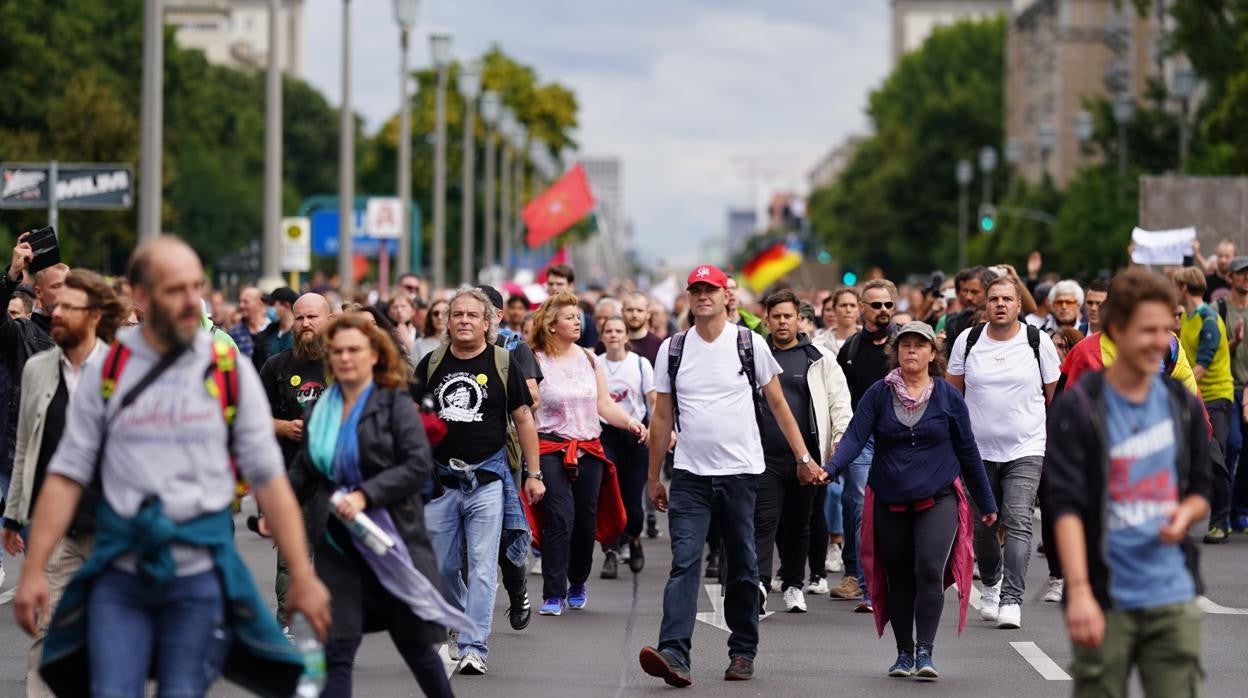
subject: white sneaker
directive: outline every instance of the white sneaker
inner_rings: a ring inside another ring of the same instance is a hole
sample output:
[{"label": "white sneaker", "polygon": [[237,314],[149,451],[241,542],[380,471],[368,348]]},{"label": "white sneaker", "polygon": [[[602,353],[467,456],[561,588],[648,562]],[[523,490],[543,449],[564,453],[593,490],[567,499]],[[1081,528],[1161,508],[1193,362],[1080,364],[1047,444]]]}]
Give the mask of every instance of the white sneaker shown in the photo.
[{"label": "white sneaker", "polygon": [[819,578],[812,581],[804,588],[805,593],[817,595],[828,595],[831,591],[826,578]]},{"label": "white sneaker", "polygon": [[982,620],[992,622],[998,622],[1001,582],[999,582],[993,586],[983,586],[981,596],[981,601],[980,616]]},{"label": "white sneaker", "polygon": [[783,589],[783,580],[778,576],[772,579],[770,583],[770,589],[771,593],[780,593]]},{"label": "white sneaker", "polygon": [[460,658],[460,654],[458,644],[458,631],[454,630],[448,630],[448,637],[447,645],[448,653],[448,657],[453,661],[458,661]]},{"label": "white sneaker", "polygon": [[1044,602],[1056,603],[1062,600],[1064,588],[1064,579],[1049,577],[1047,584],[1046,591],[1043,598]]},{"label": "white sneaker", "polygon": [[997,627],[1003,629],[1017,629],[1021,628],[1021,608],[1019,604],[1015,603],[1007,603],[999,606]]},{"label": "white sneaker", "polygon": [[759,615],[761,617],[766,613],[767,589],[760,580],[758,586],[760,590]]},{"label": "white sneaker", "polygon": [[825,565],[825,571],[829,573],[835,573],[842,572],[844,568],[844,564],[842,559],[843,549],[842,544],[836,543],[829,543]]},{"label": "white sneaker", "polygon": [[486,674],[487,670],[486,664],[479,654],[474,650],[469,650],[463,658],[458,667],[458,673],[466,675],[482,675]]},{"label": "white sneaker", "polygon": [[805,596],[800,588],[796,587],[790,587],[784,591],[783,601],[784,601],[786,612],[793,613],[803,613],[807,612],[807,606]]}]

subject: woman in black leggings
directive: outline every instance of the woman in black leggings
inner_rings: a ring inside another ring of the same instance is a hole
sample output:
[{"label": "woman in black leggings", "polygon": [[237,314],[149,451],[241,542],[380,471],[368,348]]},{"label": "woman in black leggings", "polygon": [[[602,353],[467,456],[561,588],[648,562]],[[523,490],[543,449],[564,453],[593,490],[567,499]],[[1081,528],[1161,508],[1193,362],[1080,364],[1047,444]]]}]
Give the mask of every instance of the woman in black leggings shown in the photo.
[{"label": "woman in black leggings", "polygon": [[895,368],[863,395],[846,434],[826,469],[831,476],[838,477],[858,455],[868,439],[874,435],[876,451],[866,487],[860,555],[874,607],[877,630],[882,636],[884,624],[892,623],[899,656],[887,672],[891,677],[938,678],[933,661],[933,646],[942,610],[945,587],[957,582],[960,602],[959,632],[964,625],[973,567],[971,515],[966,490],[975,498],[987,526],[995,523],[997,507],[971,430],[968,411],[960,393],[943,380],[943,360],[930,325],[913,321],[903,326],[892,343],[891,359]]}]

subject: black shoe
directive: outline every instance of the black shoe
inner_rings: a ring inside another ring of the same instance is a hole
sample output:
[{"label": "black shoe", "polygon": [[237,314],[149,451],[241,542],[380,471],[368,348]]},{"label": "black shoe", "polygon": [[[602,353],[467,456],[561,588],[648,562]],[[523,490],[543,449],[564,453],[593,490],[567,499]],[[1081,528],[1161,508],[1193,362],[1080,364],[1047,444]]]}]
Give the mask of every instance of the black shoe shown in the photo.
[{"label": "black shoe", "polygon": [[706,567],[705,577],[709,579],[718,579],[720,576],[720,554],[712,552],[708,555]]},{"label": "black shoe", "polygon": [[725,672],[724,677],[724,681],[743,681],[752,680],[754,673],[753,660],[742,656],[731,656],[729,666]]},{"label": "black shoe", "polygon": [[644,552],[639,538],[634,538],[629,541],[629,558],[628,565],[630,570],[635,574],[639,573],[644,569],[645,561]]},{"label": "black shoe", "polygon": [[1219,526],[1211,526],[1203,539],[1203,544],[1224,544],[1229,542],[1229,533],[1227,529]]},{"label": "black shoe", "polygon": [[601,579],[618,579],[618,553],[613,550],[609,550],[606,554],[601,570],[600,575]]},{"label": "black shoe", "polygon": [[522,589],[518,594],[510,595],[509,621],[512,628],[517,631],[524,630],[530,623],[532,612],[527,590]]},{"label": "black shoe", "polygon": [[649,513],[646,517],[646,536],[651,539],[658,537],[659,533],[657,526],[657,515],[654,513]]},{"label": "black shoe", "polygon": [[639,660],[642,668],[648,675],[661,678],[670,686],[677,687],[686,687],[692,684],[688,669],[680,666],[667,655],[651,647],[644,647],[640,653]]}]

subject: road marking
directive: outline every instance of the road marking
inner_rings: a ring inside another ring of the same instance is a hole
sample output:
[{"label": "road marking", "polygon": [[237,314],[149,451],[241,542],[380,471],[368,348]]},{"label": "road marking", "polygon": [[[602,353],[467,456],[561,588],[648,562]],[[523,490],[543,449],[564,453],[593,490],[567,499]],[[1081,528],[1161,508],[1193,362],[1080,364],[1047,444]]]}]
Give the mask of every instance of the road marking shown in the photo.
[{"label": "road marking", "polygon": [[1238,608],[1233,608],[1222,606],[1204,596],[1198,596],[1196,599],[1196,605],[1204,612],[1208,614],[1241,615],[1248,615],[1248,609]]},{"label": "road marking", "polygon": [[1049,681],[1068,681],[1072,678],[1041,649],[1033,642],[1010,642],[1011,646],[1045,679]]},{"label": "road marking", "polygon": [[7,604],[14,598],[17,589],[18,588],[14,587],[0,594],[0,606]]},{"label": "road marking", "polygon": [[449,647],[446,643],[442,643],[438,649],[438,653],[441,658],[448,678],[449,678],[454,674],[455,670],[458,665],[458,661],[453,660],[450,658]]},{"label": "road marking", "polygon": [[981,609],[982,604],[981,599],[981,593],[979,587],[972,582],[969,598],[970,605],[977,610]]},{"label": "road marking", "polygon": [[[718,584],[703,585],[710,600],[712,611],[697,613],[696,617],[698,621],[705,623],[726,632],[730,632],[724,614],[724,599],[721,593],[722,587]],[[774,613],[769,611],[760,616],[760,621],[770,616]]]}]

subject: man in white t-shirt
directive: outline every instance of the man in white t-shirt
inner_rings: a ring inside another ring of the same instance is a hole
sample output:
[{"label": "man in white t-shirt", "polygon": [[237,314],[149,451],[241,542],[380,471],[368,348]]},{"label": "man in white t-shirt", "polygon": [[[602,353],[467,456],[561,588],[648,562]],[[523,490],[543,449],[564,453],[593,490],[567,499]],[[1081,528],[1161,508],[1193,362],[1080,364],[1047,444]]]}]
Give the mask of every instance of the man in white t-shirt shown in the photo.
[{"label": "man in white t-shirt", "polygon": [[[984,589],[981,604],[981,617],[1003,628],[1021,628],[1021,602],[1031,549],[1033,512],[1046,446],[1046,403],[1051,400],[1060,374],[1058,354],[1048,335],[1019,321],[1022,292],[1019,282],[1010,277],[999,277],[987,286],[986,324],[964,330],[956,339],[951,353],[947,378],[950,383],[964,392],[976,441],[1002,512],[998,522],[992,529],[976,521],[974,545]],[[996,527],[1005,528],[1004,556]]]},{"label": "man in white t-shirt", "polygon": [[[664,611],[658,646],[642,648],[640,660],[643,670],[677,688],[690,685],[690,649],[701,585],[700,561],[714,505],[722,510],[724,615],[731,633],[728,641],[730,664],[723,677],[731,682],[751,679],[758,641],[758,612],[761,601],[754,544],[754,514],[758,476],[765,470],[757,400],[765,399],[793,452],[800,480],[807,485],[820,480],[819,464],[810,455],[776,378],[781,370],[762,336],[727,323],[727,276],[715,266],[705,265],[695,268],[686,281],[695,326],[664,341],[655,366],[656,403],[651,422],[648,493],[658,511],[669,511],[668,494],[660,479],[660,469],[669,446],[673,425],[681,434],[675,451],[669,517],[673,562],[664,595]],[[679,358],[674,386],[669,373],[674,340]],[[760,394],[752,392],[750,375]]]}]

